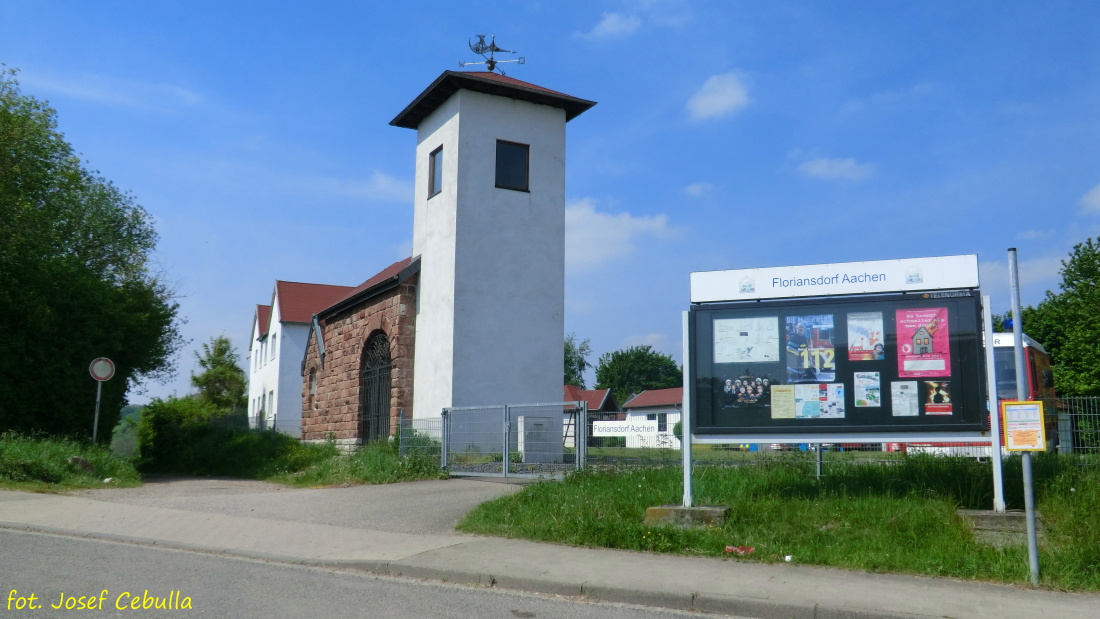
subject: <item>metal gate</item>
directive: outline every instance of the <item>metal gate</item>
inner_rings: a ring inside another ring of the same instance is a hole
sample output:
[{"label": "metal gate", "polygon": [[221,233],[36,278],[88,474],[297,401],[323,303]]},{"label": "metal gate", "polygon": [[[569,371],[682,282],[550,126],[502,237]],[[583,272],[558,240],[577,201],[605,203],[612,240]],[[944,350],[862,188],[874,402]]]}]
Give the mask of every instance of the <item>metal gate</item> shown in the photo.
[{"label": "metal gate", "polygon": [[[442,443],[441,466],[452,475],[474,476],[557,477],[584,465],[583,438],[579,441],[581,453],[577,452],[577,440],[572,428],[567,441],[563,428],[570,424],[569,417],[578,415],[584,420],[584,402],[555,403],[446,408],[442,414]],[[579,435],[584,436],[583,423]]]},{"label": "metal gate", "polygon": [[389,341],[384,332],[377,332],[370,336],[363,350],[360,369],[359,436],[364,443],[390,437],[391,379],[391,362]]}]

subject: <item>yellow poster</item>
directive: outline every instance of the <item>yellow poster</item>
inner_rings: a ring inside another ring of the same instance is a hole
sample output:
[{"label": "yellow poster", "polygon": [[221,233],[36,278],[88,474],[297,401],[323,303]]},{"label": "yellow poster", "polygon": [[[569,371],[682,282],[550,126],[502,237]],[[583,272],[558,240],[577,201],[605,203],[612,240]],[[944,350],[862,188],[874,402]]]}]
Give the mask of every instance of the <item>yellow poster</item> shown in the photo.
[{"label": "yellow poster", "polygon": [[1003,401],[1001,407],[1003,426],[1005,433],[1005,448],[1010,451],[1045,451],[1045,446],[1043,405],[1042,401]]}]

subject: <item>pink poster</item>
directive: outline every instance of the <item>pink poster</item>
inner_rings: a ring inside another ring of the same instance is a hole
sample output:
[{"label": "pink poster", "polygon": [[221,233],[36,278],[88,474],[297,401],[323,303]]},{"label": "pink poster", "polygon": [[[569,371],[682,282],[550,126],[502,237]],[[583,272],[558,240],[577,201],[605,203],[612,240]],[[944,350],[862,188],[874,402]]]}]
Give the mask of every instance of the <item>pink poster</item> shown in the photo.
[{"label": "pink poster", "polygon": [[948,310],[942,308],[896,309],[896,322],[899,377],[938,377],[951,375],[949,341]]}]

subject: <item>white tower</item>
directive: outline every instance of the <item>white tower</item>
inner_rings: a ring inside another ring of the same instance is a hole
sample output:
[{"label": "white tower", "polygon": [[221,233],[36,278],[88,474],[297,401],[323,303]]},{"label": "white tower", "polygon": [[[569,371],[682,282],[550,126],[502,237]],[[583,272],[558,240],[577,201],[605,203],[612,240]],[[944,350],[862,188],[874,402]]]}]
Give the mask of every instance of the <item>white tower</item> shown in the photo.
[{"label": "white tower", "polygon": [[413,255],[420,257],[414,365],[413,417],[437,417],[444,407],[560,401],[562,397],[564,314],[564,272],[565,124],[596,104],[491,72],[445,72],[400,113],[390,124],[417,130],[414,212]]}]

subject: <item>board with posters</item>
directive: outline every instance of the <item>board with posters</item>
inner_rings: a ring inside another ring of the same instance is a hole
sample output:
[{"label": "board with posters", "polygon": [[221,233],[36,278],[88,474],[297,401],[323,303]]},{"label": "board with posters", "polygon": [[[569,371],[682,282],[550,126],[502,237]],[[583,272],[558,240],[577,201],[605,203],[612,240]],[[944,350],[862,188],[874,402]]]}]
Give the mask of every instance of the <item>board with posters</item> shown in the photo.
[{"label": "board with posters", "polygon": [[980,306],[976,291],[962,290],[925,293],[767,300],[693,305],[689,315],[689,352],[692,372],[693,432],[700,434],[751,434],[977,432],[985,430],[984,356],[981,349]]}]

